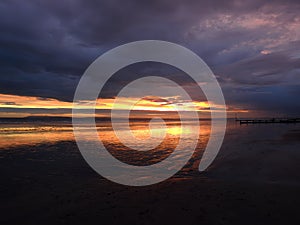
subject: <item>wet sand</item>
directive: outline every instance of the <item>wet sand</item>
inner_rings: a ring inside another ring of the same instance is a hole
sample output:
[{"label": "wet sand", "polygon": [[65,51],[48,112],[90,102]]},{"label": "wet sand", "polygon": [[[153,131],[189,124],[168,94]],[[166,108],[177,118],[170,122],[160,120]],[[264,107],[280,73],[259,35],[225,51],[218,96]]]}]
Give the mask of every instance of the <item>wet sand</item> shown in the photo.
[{"label": "wet sand", "polygon": [[[108,224],[241,224],[299,224],[300,188],[299,166],[300,152],[300,131],[299,127],[278,128],[279,133],[275,131],[260,138],[260,134],[274,128],[262,126],[258,127],[248,127],[242,131],[246,133],[241,135],[241,130],[233,130],[226,135],[224,144],[217,159],[207,171],[201,174],[196,171],[191,171],[192,176],[186,176],[178,175],[162,183],[144,187],[133,187],[118,185],[102,178],[88,166],[81,156],[74,141],[63,141],[55,143],[4,149],[0,153],[1,193],[0,220],[1,224]],[[245,144],[253,133],[258,134],[257,139],[252,139],[246,146]]]}]

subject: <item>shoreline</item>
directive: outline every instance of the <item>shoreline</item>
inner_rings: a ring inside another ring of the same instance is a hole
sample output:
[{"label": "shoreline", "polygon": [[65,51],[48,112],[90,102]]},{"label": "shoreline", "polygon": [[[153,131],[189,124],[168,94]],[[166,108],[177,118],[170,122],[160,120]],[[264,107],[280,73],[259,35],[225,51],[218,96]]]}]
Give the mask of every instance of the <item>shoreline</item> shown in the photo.
[{"label": "shoreline", "polygon": [[[298,212],[300,203],[300,167],[299,163],[300,157],[300,128],[296,126],[272,126],[254,125],[229,129],[225,137],[223,145],[218,156],[208,170],[201,174],[197,170],[197,159],[191,162],[185,172],[180,172],[173,177],[161,183],[143,187],[130,187],[113,183],[103,178],[91,169],[81,156],[74,140],[51,143],[42,143],[33,146],[27,145],[11,148],[1,149],[0,154],[1,194],[0,219],[1,224],[83,224],[93,223],[110,224],[199,224],[258,224],[286,224],[300,224],[300,217]],[[273,133],[268,132],[271,128]]]}]

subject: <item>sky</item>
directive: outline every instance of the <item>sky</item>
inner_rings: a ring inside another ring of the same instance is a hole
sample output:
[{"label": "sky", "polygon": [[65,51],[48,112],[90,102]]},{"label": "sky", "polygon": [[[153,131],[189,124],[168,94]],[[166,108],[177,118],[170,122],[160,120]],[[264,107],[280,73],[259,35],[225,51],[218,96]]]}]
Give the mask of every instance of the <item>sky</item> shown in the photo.
[{"label": "sky", "polygon": [[[300,17],[300,2],[286,0],[264,1],[250,0],[204,1],[154,0],[150,1],[138,0],[117,1],[113,0],[93,0],[89,1],[79,0],[44,1],[32,0],[25,1],[9,0],[1,0],[0,8],[0,117],[8,117],[38,115],[70,115],[74,93],[81,76],[90,64],[99,56],[110,49],[129,42],[141,40],[161,40],[173,42],[189,48],[201,57],[209,66],[217,78],[223,91],[228,112],[233,114],[237,112],[245,117],[256,116],[300,116],[300,110]],[[202,94],[183,72],[169,66],[152,63],[142,63],[124,68],[112,77],[102,92],[96,108],[101,111],[110,108],[114,98],[124,85],[142,76],[162,76],[172,79],[185,88],[193,99],[193,103],[201,111],[205,112],[210,108]],[[169,110],[167,105],[178,104],[188,109],[189,103],[177,96],[163,96],[158,85],[156,95],[142,96],[142,89],[137,95],[123,100],[124,104],[142,97],[137,106],[137,110]],[[219,106],[209,106],[213,110]]]}]

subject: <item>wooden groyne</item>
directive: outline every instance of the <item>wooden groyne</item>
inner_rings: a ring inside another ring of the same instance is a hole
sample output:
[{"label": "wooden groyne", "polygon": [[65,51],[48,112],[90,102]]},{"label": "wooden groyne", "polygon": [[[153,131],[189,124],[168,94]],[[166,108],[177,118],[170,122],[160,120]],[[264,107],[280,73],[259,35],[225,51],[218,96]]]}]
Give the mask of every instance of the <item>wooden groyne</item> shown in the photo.
[{"label": "wooden groyne", "polygon": [[235,120],[241,124],[250,124],[267,123],[300,123],[300,118],[275,118],[271,119],[237,119]]}]

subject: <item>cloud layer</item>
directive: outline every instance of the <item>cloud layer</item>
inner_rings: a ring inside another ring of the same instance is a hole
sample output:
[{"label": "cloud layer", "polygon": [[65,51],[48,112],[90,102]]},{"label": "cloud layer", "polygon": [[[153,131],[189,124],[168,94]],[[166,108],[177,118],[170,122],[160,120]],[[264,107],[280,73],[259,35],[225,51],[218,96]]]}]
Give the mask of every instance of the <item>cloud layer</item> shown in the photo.
[{"label": "cloud layer", "polygon": [[[71,101],[77,84],[84,71],[91,62],[100,55],[111,48],[127,42],[146,39],[157,39],[175,42],[190,48],[206,61],[218,78],[223,89],[227,103],[231,106],[281,114],[300,114],[300,101],[298,100],[300,84],[300,1],[220,1],[168,1],[164,0],[144,1],[139,0],[119,1],[114,0],[100,1],[69,0],[63,1],[43,1],[33,0],[27,1],[5,0],[0,2],[0,93],[47,98],[53,98],[63,101]],[[155,75],[165,73],[169,76],[173,76],[188,87],[189,81],[179,74],[163,68],[146,64],[136,71],[123,71],[128,80],[134,79],[139,74]],[[111,96],[110,90],[117,89],[125,82],[118,79],[112,79],[104,94]],[[190,91],[196,95],[200,92],[191,86]]]}]

